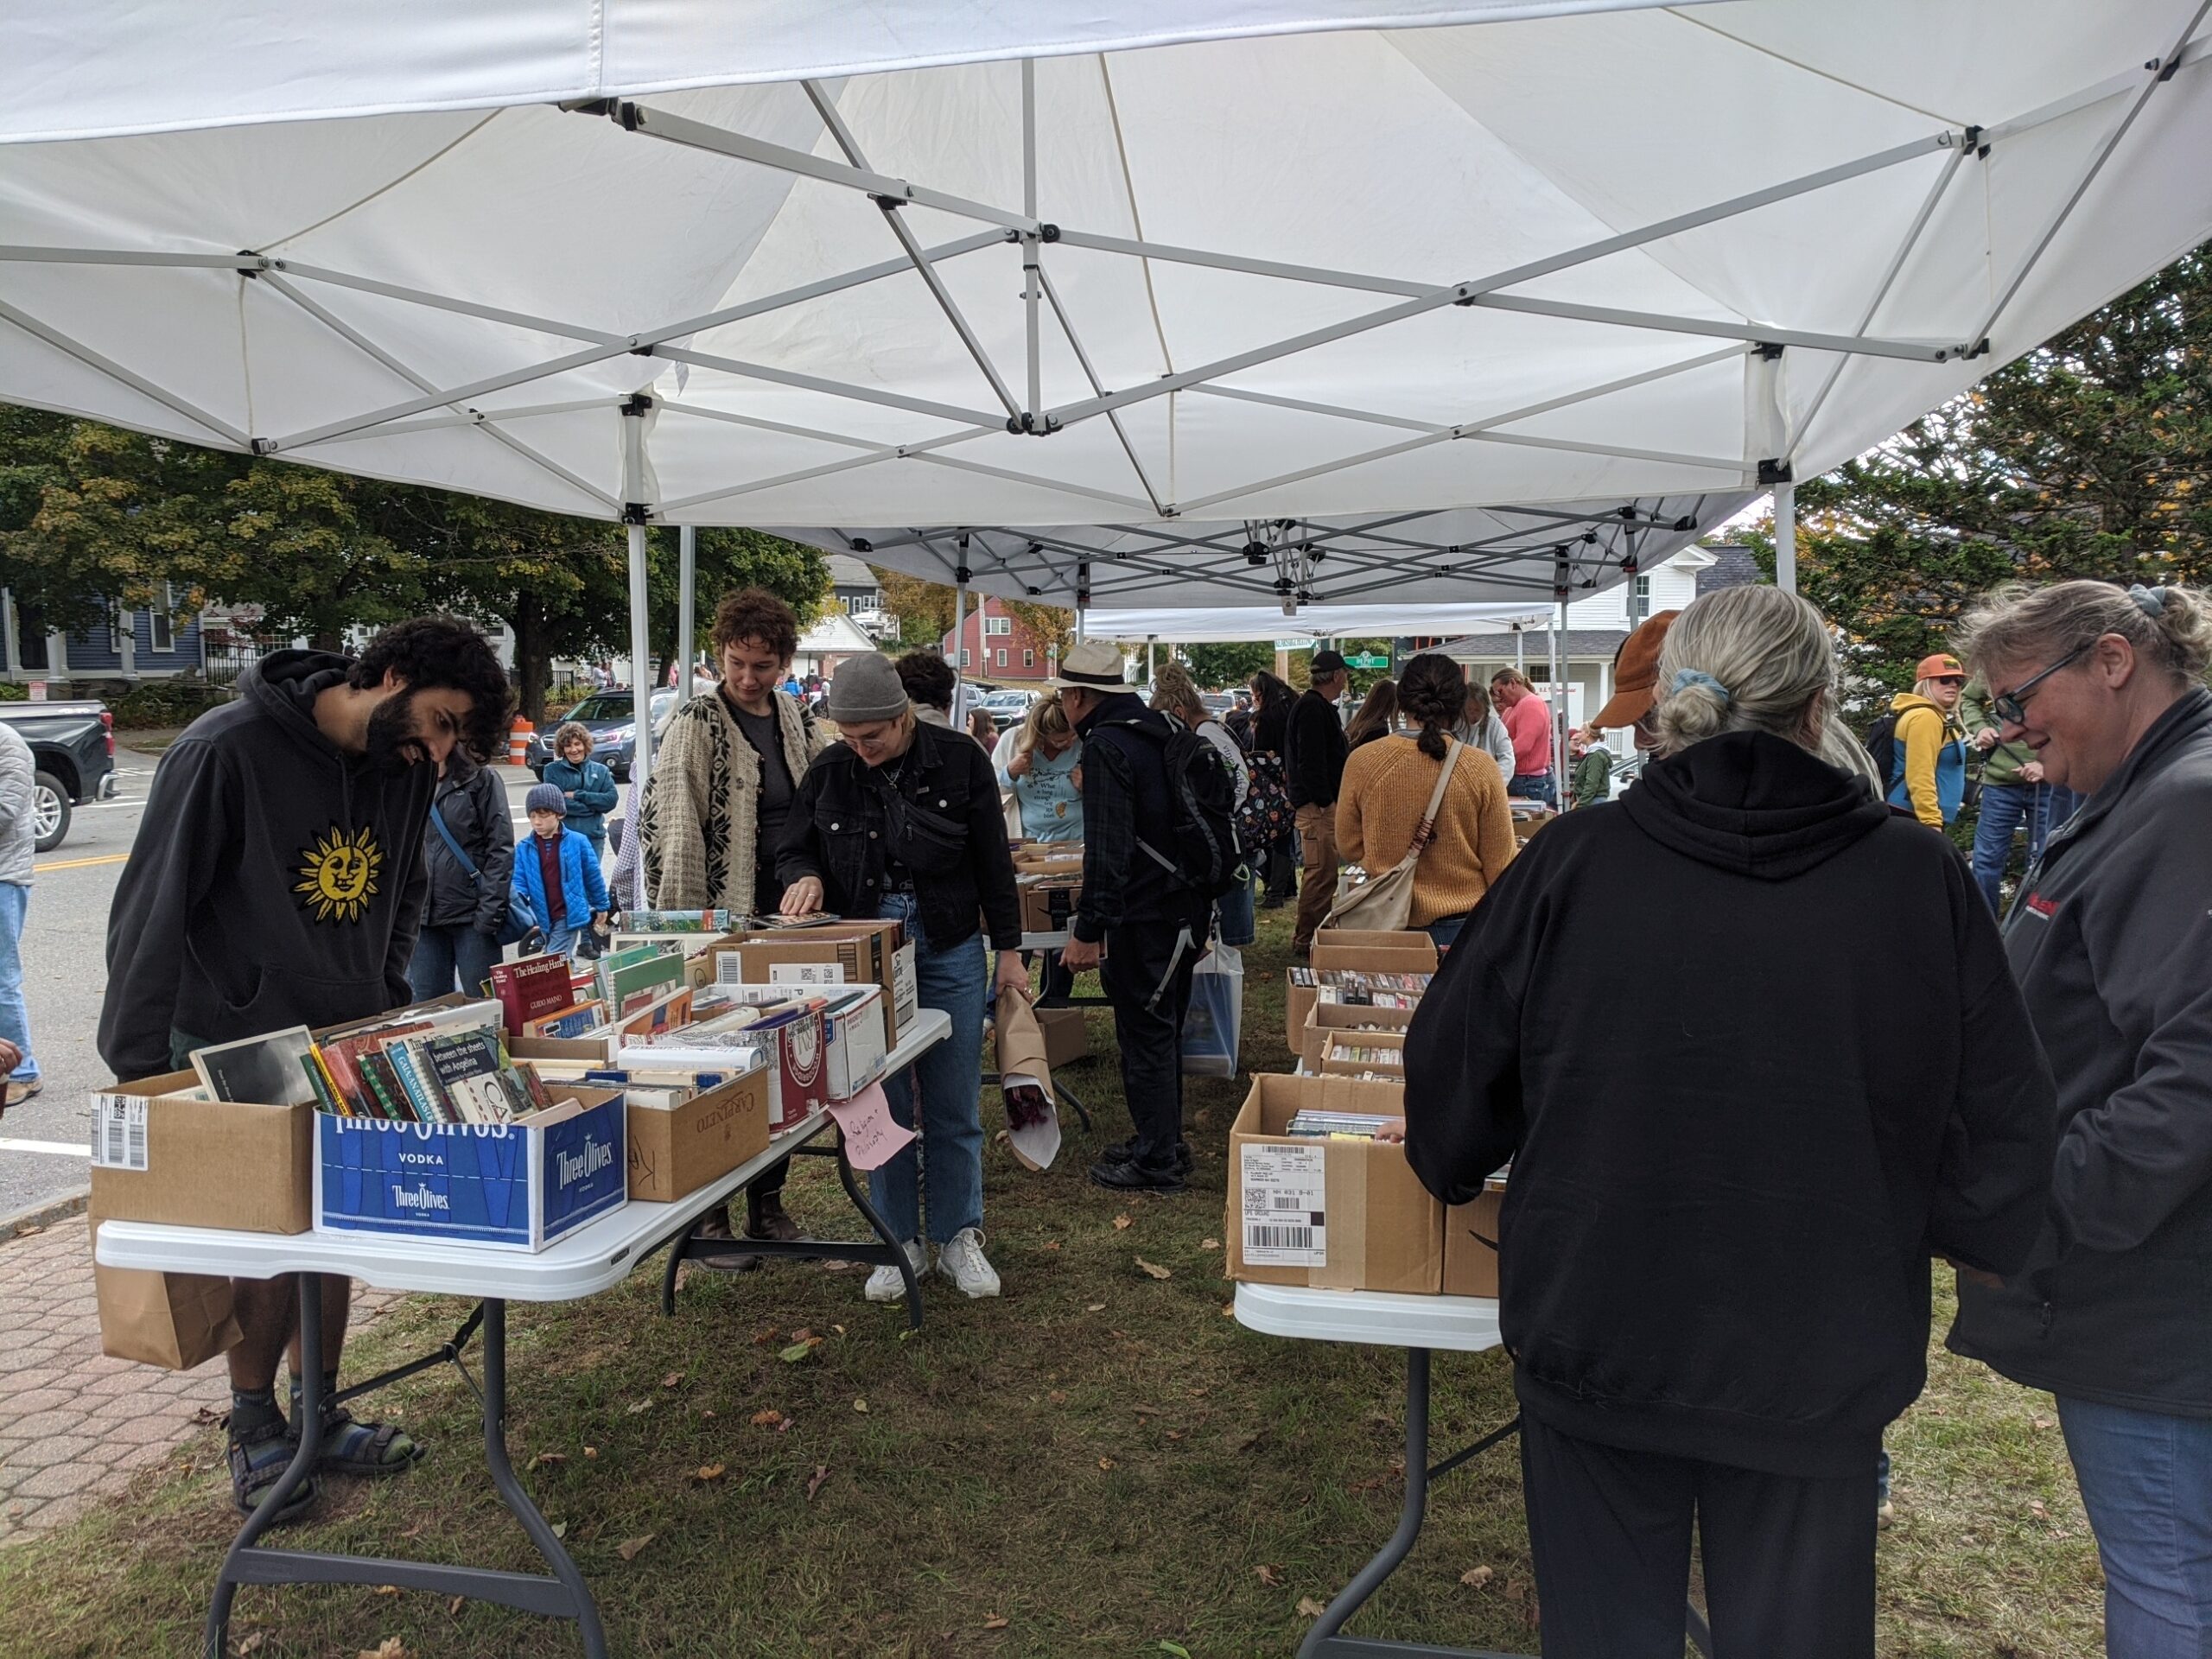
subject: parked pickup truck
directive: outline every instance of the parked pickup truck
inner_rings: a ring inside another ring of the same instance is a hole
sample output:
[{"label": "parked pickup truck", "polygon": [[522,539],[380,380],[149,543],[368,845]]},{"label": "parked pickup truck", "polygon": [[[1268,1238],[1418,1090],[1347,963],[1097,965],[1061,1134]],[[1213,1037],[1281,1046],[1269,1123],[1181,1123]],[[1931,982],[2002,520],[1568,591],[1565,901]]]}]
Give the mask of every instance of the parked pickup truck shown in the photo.
[{"label": "parked pickup truck", "polygon": [[0,702],[0,721],[6,721],[30,747],[36,766],[35,795],[36,849],[42,854],[60,845],[67,835],[73,805],[90,800],[111,798],[116,791],[112,716],[102,702],[88,700],[60,702]]}]

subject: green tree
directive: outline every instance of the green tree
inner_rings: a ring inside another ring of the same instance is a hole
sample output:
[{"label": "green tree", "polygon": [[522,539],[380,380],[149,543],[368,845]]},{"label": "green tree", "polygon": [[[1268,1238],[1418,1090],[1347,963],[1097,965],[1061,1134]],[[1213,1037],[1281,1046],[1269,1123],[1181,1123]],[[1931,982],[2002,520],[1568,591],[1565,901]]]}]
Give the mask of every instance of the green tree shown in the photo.
[{"label": "green tree", "polygon": [[870,566],[882,588],[882,608],[899,620],[897,642],[886,642],[887,647],[899,651],[940,645],[944,635],[950,631],[957,589],[950,585],[934,582],[901,572]]},{"label": "green tree", "polygon": [[1205,689],[1234,689],[1248,685],[1254,673],[1274,671],[1274,652],[1268,643],[1252,641],[1213,643],[1195,643],[1179,647],[1179,653],[1195,681]]}]

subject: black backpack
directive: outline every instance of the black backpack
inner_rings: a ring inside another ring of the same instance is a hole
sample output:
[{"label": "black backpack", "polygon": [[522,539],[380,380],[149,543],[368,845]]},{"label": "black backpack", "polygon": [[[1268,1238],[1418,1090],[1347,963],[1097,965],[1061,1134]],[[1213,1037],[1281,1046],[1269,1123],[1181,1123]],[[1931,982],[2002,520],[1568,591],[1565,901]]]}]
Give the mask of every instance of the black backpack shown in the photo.
[{"label": "black backpack", "polygon": [[1867,728],[1862,735],[1862,744],[1874,764],[1885,791],[1894,785],[1897,753],[1896,735],[1898,715],[1895,710],[1885,713]]},{"label": "black backpack", "polygon": [[1230,766],[1217,747],[1176,717],[1154,712],[1166,729],[1135,718],[1101,723],[1137,733],[1160,745],[1174,812],[1174,856],[1137,837],[1137,846],[1169,872],[1177,885],[1216,899],[1235,886],[1243,861],[1234,820],[1235,780]]}]

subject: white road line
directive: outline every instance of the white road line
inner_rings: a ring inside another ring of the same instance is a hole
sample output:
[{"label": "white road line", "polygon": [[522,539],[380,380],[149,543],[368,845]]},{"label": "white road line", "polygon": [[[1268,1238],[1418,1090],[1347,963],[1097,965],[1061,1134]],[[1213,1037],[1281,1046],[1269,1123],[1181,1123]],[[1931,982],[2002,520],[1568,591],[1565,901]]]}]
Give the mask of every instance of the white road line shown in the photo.
[{"label": "white road line", "polygon": [[11,1152],[35,1153],[89,1160],[90,1154],[88,1146],[82,1143],[44,1141],[0,1136],[0,1153]]}]

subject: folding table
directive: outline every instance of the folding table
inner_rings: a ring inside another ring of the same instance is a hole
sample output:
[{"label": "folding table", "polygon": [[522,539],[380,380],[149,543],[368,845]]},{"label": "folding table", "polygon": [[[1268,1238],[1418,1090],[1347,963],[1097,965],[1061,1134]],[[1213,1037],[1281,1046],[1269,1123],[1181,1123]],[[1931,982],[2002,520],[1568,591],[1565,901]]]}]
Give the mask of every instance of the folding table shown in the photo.
[{"label": "folding table", "polygon": [[[221,1567],[204,1630],[204,1659],[223,1659],[231,1605],[239,1586],[318,1583],[385,1584],[437,1592],[575,1621],[588,1659],[604,1659],[608,1651],[596,1605],[581,1573],[514,1473],[505,1445],[507,1302],[577,1300],[616,1287],[658,1246],[686,1235],[698,1217],[835,1122],[826,1112],[816,1112],[739,1167],[673,1204],[626,1202],[535,1254],[442,1241],[334,1232],[277,1235],[121,1221],[104,1221],[97,1235],[97,1259],[105,1266],[255,1279],[296,1275],[299,1289],[302,1396],[300,1450],[257,1512],[245,1519]],[[322,1388],[321,1281],[326,1276],[356,1279],[383,1289],[476,1298],[479,1303],[451,1339],[429,1354],[338,1392],[327,1403],[339,1404],[435,1365],[453,1363],[481,1405],[485,1455],[495,1488],[551,1570],[550,1577],[471,1567],[259,1547],[258,1539],[313,1468],[321,1441]],[[839,1147],[836,1154],[847,1192],[880,1239],[878,1244],[804,1240],[785,1251],[896,1265],[906,1281],[910,1323],[919,1325],[918,1286],[898,1244],[855,1182]],[[949,1016],[925,1007],[888,1058],[887,1070],[900,1069],[950,1033]],[[481,1387],[461,1362],[464,1348],[480,1326],[484,1338]]]},{"label": "folding table", "polygon": [[[1478,1352],[1501,1345],[1497,1305],[1492,1299],[1336,1290],[1239,1283],[1233,1300],[1236,1320],[1256,1332],[1300,1339],[1405,1348],[1408,1354],[1405,1458],[1406,1495],[1400,1523],[1390,1539],[1317,1619],[1299,1650],[1299,1659],[1522,1659],[1526,1656],[1343,1635],[1343,1627],[1411,1552],[1421,1529],[1429,1484],[1518,1432],[1519,1415],[1433,1465],[1427,1461],[1431,1357],[1435,1351]],[[1687,1609],[1686,1632],[1701,1654],[1711,1655],[1710,1637],[1702,1617],[1694,1605]]]}]

